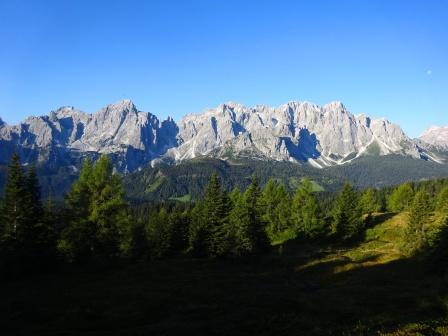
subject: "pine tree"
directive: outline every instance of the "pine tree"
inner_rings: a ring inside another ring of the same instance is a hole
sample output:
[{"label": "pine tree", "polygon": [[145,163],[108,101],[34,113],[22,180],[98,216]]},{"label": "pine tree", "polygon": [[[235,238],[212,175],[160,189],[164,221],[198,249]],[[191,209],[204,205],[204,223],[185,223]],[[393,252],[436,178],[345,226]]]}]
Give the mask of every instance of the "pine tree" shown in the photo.
[{"label": "pine tree", "polygon": [[430,198],[426,190],[421,190],[416,193],[414,198],[409,209],[408,220],[408,224],[407,228],[405,232],[405,237],[407,244],[407,248],[409,253],[413,253],[419,251],[425,246],[426,242],[426,238],[424,228],[424,226],[428,219],[431,213],[429,202]]},{"label": "pine tree", "polygon": [[96,244],[96,229],[94,224],[90,220],[90,209],[92,201],[92,196],[91,183],[93,166],[90,160],[85,159],[78,180],[74,182],[69,192],[66,197],[66,210],[65,215],[66,227],[62,232],[58,244],[58,250],[69,262],[78,261],[85,261],[91,257],[94,252]]},{"label": "pine tree", "polygon": [[146,229],[147,238],[149,242],[150,255],[154,258],[161,258],[170,255],[172,251],[172,227],[169,221],[169,216],[167,212],[163,206],[161,209],[150,217],[148,225]]},{"label": "pine tree", "polygon": [[209,247],[208,249],[209,235],[210,229],[209,231],[208,222],[205,216],[205,205],[204,201],[200,200],[195,204],[192,210],[191,215],[191,221],[188,232],[188,244],[189,246],[188,251],[193,255],[197,257],[204,257],[208,255]]},{"label": "pine tree", "polygon": [[233,249],[237,255],[258,254],[266,250],[269,245],[268,239],[265,228],[265,223],[262,217],[263,212],[262,209],[262,195],[257,178],[253,175],[251,184],[242,197],[234,207],[231,212],[231,226],[235,233],[235,248]]},{"label": "pine tree", "polygon": [[29,201],[31,208],[30,210],[34,218],[42,218],[44,211],[41,199],[41,190],[35,166],[33,164],[29,169],[26,178],[25,182],[26,184],[26,188],[29,194],[28,196],[30,200]]},{"label": "pine tree", "polygon": [[208,247],[208,254],[212,256],[220,256],[226,254],[226,243],[228,218],[230,209],[230,200],[226,192],[222,191],[216,174],[212,174],[210,181],[205,190],[204,206],[205,204],[204,213],[205,217],[208,223],[207,227],[209,231],[207,234],[208,238],[207,249]]},{"label": "pine tree", "polygon": [[123,251],[123,247],[122,243],[130,226],[129,222],[128,205],[124,198],[124,191],[121,179],[118,175],[113,173],[113,168],[112,163],[107,156],[102,156],[94,166],[92,172],[91,186],[92,196],[90,208],[89,220],[95,224],[96,230],[96,243],[97,241],[96,253],[107,258],[119,256]]},{"label": "pine tree", "polygon": [[169,222],[171,227],[171,231],[172,235],[171,239],[172,253],[178,253],[184,251],[187,247],[187,243],[188,239],[187,239],[189,223],[189,215],[187,210],[183,211],[178,205],[169,213]]},{"label": "pine tree", "polygon": [[363,224],[361,216],[361,210],[359,204],[359,198],[357,193],[349,183],[346,183],[335,201],[332,215],[333,219],[332,224],[332,232],[343,239],[348,240],[353,238],[360,233],[363,227]]},{"label": "pine tree", "polygon": [[79,179],[73,185],[66,199],[68,211],[68,224],[62,233],[58,246],[60,251],[70,260],[86,260],[94,255],[104,259],[113,258],[126,253],[125,249],[129,247],[128,240],[130,226],[127,205],[124,199],[124,191],[120,177],[113,173],[112,164],[107,156],[102,156],[93,167],[88,159],[84,163]]},{"label": "pine tree", "polygon": [[284,186],[278,183],[274,180],[270,178],[263,191],[263,218],[266,223],[266,230],[271,241],[275,241],[276,240],[291,227],[291,203],[290,198]]},{"label": "pine tree", "polygon": [[1,236],[2,245],[16,249],[24,243],[25,234],[31,218],[30,209],[30,199],[26,184],[26,178],[20,162],[20,157],[16,154],[14,154],[9,165],[2,209],[1,216],[2,221]]},{"label": "pine tree", "polygon": [[28,195],[28,202],[30,218],[27,230],[26,247],[29,258],[36,266],[38,265],[51,263],[55,254],[55,234],[54,221],[50,221],[48,215],[49,208],[46,212],[41,200],[41,190],[35,167],[34,165],[29,168],[26,178],[25,184]]},{"label": "pine tree", "polygon": [[320,209],[316,198],[313,192],[313,187],[312,182],[308,179],[303,179],[301,185],[296,192],[292,202],[292,212],[293,224],[296,235],[301,233],[308,238],[313,238],[324,232],[324,222],[322,218]]},{"label": "pine tree", "polygon": [[26,187],[24,173],[20,163],[20,159],[18,155],[14,154],[8,167],[7,177],[1,211],[0,218],[0,265],[5,276],[13,273],[22,271],[22,265],[25,261],[26,257],[25,252],[23,248],[26,243],[26,236],[27,228],[30,223],[29,199]]},{"label": "pine tree", "polygon": [[210,181],[205,190],[205,195],[203,200],[199,201],[193,209],[191,215],[191,221],[189,231],[189,249],[195,256],[223,256],[229,253],[230,230],[229,219],[229,214],[232,204],[232,202],[227,192],[222,190],[216,174],[212,174]]},{"label": "pine tree", "polygon": [[437,195],[436,202],[436,210],[439,211],[448,216],[448,186],[444,186]]},{"label": "pine tree", "polygon": [[232,209],[237,202],[238,202],[242,195],[241,196],[241,191],[236,187],[230,192],[229,196],[231,203],[232,207]]},{"label": "pine tree", "polygon": [[392,192],[387,201],[387,206],[390,211],[397,212],[403,211],[407,210],[410,206],[414,197],[414,192],[412,184],[408,182],[401,185]]},{"label": "pine tree", "polygon": [[54,249],[54,235],[53,227],[45,221],[44,211],[42,205],[40,197],[40,187],[34,165],[29,170],[27,175],[21,167],[19,155],[14,154],[9,165],[7,182],[5,190],[5,198],[2,207],[2,213],[0,235],[0,242],[3,256],[11,262],[17,263],[15,269],[20,271],[29,270],[38,270],[41,266],[50,264]]},{"label": "pine tree", "polygon": [[363,214],[371,215],[373,213],[380,212],[381,210],[381,203],[378,195],[375,189],[371,188],[368,188],[368,189],[364,191],[361,197],[360,201],[360,205]]}]

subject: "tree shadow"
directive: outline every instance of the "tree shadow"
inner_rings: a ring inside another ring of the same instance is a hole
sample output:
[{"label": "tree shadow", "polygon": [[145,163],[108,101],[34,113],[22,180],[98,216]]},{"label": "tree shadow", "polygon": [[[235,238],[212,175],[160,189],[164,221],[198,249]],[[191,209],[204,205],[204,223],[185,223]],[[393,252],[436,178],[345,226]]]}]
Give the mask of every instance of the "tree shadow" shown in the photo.
[{"label": "tree shadow", "polygon": [[426,260],[419,256],[382,263],[377,262],[378,255],[353,262],[348,257],[327,261],[296,270],[295,278],[305,281],[315,281],[315,291],[314,300],[320,303],[326,307],[319,319],[331,324],[339,322],[340,330],[349,330],[356,334],[355,329],[361,323],[365,331],[374,332],[381,330],[392,330],[399,325],[444,319],[447,313],[447,308],[444,301],[448,294],[444,280],[428,271]]}]

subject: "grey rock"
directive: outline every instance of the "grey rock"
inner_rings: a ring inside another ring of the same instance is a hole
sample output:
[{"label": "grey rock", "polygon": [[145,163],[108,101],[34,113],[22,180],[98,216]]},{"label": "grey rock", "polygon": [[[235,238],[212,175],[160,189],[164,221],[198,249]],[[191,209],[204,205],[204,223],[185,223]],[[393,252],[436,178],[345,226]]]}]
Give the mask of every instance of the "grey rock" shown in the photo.
[{"label": "grey rock", "polygon": [[419,138],[421,140],[428,144],[438,147],[442,149],[448,150],[448,124],[447,126],[443,126],[441,127],[437,126],[433,126],[425,130]]},{"label": "grey rock", "polygon": [[27,118],[22,124],[15,126],[4,126],[0,128],[0,140],[2,144],[0,151],[1,158],[8,158],[13,151],[17,151],[28,160],[36,159],[40,161],[49,161],[53,159],[55,163],[75,153],[113,154],[119,170],[124,171],[132,171],[146,164],[151,160],[165,153],[167,149],[176,145],[177,126],[171,118],[162,122],[155,116],[147,112],[138,111],[133,103],[127,99],[105,107],[93,114],[87,114],[72,107],[62,107],[55,111],[51,111],[48,116],[34,117]]},{"label": "grey rock", "polygon": [[345,163],[353,160],[362,155],[376,155],[399,154],[425,159],[434,159],[425,154],[425,149],[419,147],[417,142],[407,137],[400,127],[384,119],[372,119],[362,115],[356,116],[349,112],[341,102],[333,102],[324,106],[320,106],[307,102],[291,102],[274,108],[262,105],[250,108],[234,103],[223,104],[214,109],[209,109],[199,115],[187,115],[180,121],[178,139],[180,146],[167,153],[177,160],[182,160],[204,155],[219,157],[236,156],[249,156],[251,151],[253,155],[283,161],[308,162],[317,167],[321,167]]},{"label": "grey rock", "polygon": [[37,160],[55,166],[77,166],[84,156],[95,158],[102,154],[110,155],[119,171],[126,172],[136,170],[147,164],[174,163],[199,156],[208,156],[220,158],[244,157],[311,164],[316,167],[332,166],[352,161],[363,155],[379,155],[398,154],[441,163],[447,158],[437,148],[448,145],[448,127],[430,129],[419,139],[411,139],[396,125],[384,119],[372,119],[364,115],[354,116],[340,101],[321,106],[308,102],[291,102],[275,107],[260,105],[251,108],[232,102],[207,110],[200,114],[186,115],[177,125],[172,118],[162,121],[151,113],[139,111],[130,100],[123,100],[106,106],[93,114],[88,114],[71,107],[62,107],[44,116],[27,118],[23,123],[13,126],[7,125],[0,118],[0,163],[5,164],[14,151],[18,151],[25,162]]}]

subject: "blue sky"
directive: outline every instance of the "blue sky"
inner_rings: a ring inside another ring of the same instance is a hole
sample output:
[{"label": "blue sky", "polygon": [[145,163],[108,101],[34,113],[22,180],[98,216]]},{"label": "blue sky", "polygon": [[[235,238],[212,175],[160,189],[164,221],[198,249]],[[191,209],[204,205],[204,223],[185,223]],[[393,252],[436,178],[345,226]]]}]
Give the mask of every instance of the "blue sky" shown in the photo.
[{"label": "blue sky", "polygon": [[40,115],[64,105],[71,105],[91,113],[105,105],[123,98],[132,99],[137,107],[163,118],[171,114],[177,121],[185,113],[198,112],[226,101],[236,101],[248,105],[262,104],[277,105],[293,100],[306,100],[321,104],[336,100],[343,101],[350,111],[379,117],[383,116],[401,125],[410,136],[418,136],[425,127],[435,124],[446,125],[448,121],[448,1],[357,1],[205,0],[115,1],[51,0],[34,1],[0,0],[0,117],[9,123],[16,123],[29,115]]}]

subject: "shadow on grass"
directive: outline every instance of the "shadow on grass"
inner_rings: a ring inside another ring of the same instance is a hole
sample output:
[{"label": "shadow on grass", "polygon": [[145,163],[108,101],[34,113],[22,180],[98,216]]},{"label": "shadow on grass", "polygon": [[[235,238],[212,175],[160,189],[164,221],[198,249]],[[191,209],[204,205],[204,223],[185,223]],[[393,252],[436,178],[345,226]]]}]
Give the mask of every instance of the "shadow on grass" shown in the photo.
[{"label": "shadow on grass", "polygon": [[372,228],[389,220],[398,214],[396,213],[391,212],[388,212],[384,213],[378,213],[371,215],[371,217],[366,221],[365,225],[365,229],[367,229]]},{"label": "shadow on grass", "polygon": [[428,274],[423,264],[416,259],[400,260],[368,267],[343,268],[354,263],[349,258],[343,257],[302,268],[310,259],[291,256],[274,256],[258,258],[212,261],[207,260],[177,259],[134,264],[109,270],[79,269],[17,281],[0,288],[0,334],[5,335],[177,335],[181,334],[210,335],[370,335],[381,329],[387,329],[411,322],[442,319],[446,314],[445,298],[447,294],[446,285],[441,278]]}]

